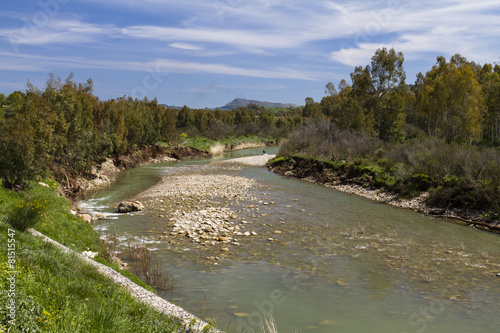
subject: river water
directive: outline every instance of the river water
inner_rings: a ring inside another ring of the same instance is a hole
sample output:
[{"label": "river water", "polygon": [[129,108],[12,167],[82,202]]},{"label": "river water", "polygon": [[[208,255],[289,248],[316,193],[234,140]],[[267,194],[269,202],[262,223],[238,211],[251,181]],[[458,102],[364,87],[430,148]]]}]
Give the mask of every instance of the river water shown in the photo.
[{"label": "river water", "polygon": [[[127,260],[126,242],[138,241],[146,245],[163,264],[164,268],[177,282],[177,288],[172,292],[157,293],[201,318],[215,320],[219,328],[228,332],[259,331],[258,324],[266,314],[272,313],[280,332],[384,332],[499,332],[500,325],[500,236],[403,209],[389,206],[311,183],[290,179],[270,173],[266,168],[248,166],[226,170],[227,174],[255,179],[260,186],[251,193],[262,203],[225,203],[260,236],[240,238],[241,246],[221,255],[220,248],[207,248],[183,239],[168,237],[159,240],[159,230],[165,226],[165,220],[147,212],[119,216],[112,213],[115,205],[153,186],[166,174],[186,166],[194,173],[212,164],[216,159],[146,165],[123,172],[109,188],[93,194],[83,205],[89,212],[105,212],[111,218],[95,227],[105,236],[115,232],[119,237],[121,255]],[[260,154],[261,149],[227,153],[218,160]],[[209,257],[218,256],[217,266]],[[276,152],[277,148],[265,149],[270,153]]]}]

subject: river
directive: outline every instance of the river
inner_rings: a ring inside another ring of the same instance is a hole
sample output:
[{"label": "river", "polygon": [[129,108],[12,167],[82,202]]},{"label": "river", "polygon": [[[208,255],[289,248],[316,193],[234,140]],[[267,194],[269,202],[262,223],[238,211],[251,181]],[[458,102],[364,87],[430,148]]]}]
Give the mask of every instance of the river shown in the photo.
[{"label": "river", "polygon": [[[121,242],[120,253],[126,259],[126,243],[132,241],[139,241],[145,244],[163,264],[165,269],[178,282],[174,292],[158,292],[161,296],[179,305],[199,317],[216,320],[217,327],[229,333],[252,329],[259,333],[258,322],[263,319],[263,313],[272,313],[280,332],[379,332],[388,333],[419,332],[497,332],[500,326],[500,236],[411,211],[386,205],[318,185],[273,174],[261,167],[246,166],[232,169],[206,168],[218,160],[260,154],[262,148],[228,153],[219,158],[147,165],[124,171],[109,188],[93,194],[81,205],[90,212],[102,212],[111,217],[95,227],[104,235],[116,232]],[[218,248],[203,247],[187,239],[168,237],[159,240],[159,230],[165,229],[165,220],[147,211],[126,215],[113,214],[113,207],[119,202],[134,196],[156,184],[165,175],[181,168],[186,172],[215,172],[254,179],[259,186],[251,194],[260,201],[257,209],[255,203],[225,201],[228,207],[238,212],[238,221],[245,221],[259,236],[241,239],[241,246],[221,255]],[[267,153],[275,153],[278,148],[270,148]],[[215,266],[213,256],[221,256]]]}]

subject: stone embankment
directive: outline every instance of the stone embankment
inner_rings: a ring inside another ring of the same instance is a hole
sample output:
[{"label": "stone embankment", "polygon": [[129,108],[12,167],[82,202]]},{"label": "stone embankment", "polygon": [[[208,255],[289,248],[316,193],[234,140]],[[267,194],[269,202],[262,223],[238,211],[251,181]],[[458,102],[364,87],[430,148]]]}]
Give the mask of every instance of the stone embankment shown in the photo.
[{"label": "stone embankment", "polygon": [[[42,239],[46,242],[50,243],[67,253],[75,255],[84,262],[96,268],[98,272],[106,276],[125,289],[136,299],[154,308],[160,312],[169,314],[174,317],[181,318],[187,327],[193,322],[192,329],[196,332],[201,332],[208,324],[180,307],[173,304],[151,292],[136,284],[127,278],[111,268],[95,261],[90,258],[96,255],[96,253],[90,252],[86,252],[80,254],[55,241],[33,229],[27,230],[33,235]],[[209,332],[223,332],[212,327]]]}]

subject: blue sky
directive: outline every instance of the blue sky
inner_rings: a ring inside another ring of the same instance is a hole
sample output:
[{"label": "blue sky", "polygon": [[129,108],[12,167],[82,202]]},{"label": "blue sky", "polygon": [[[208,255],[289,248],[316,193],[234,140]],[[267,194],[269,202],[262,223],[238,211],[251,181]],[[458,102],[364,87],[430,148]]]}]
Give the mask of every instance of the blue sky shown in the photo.
[{"label": "blue sky", "polygon": [[160,103],[198,108],[222,106],[237,97],[275,102],[303,104],[307,96],[319,101],[324,95],[325,84],[330,81],[337,85],[341,79],[348,79],[355,66],[368,64],[375,51],[382,47],[394,48],[404,53],[407,82],[413,83],[416,73],[429,70],[439,54],[448,58],[456,52],[480,64],[500,62],[500,0],[431,0],[366,0],[348,1],[314,0],[304,1],[284,0],[17,0],[5,2],[0,13],[0,92],[9,93],[16,90],[24,90],[28,80],[42,89],[50,72],[65,79],[73,71],[78,82],[93,78],[96,95],[103,99],[124,96],[157,98]]}]

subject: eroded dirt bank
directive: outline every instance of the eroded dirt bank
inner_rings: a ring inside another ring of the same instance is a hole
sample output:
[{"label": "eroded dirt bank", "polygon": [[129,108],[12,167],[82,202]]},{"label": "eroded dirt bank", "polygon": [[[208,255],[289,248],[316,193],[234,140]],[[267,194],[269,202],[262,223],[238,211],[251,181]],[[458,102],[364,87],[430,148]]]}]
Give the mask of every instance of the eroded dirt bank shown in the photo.
[{"label": "eroded dirt bank", "polygon": [[71,200],[75,202],[84,198],[86,193],[108,186],[116,177],[123,170],[146,164],[195,158],[209,157],[209,152],[186,146],[161,146],[155,145],[141,148],[141,149],[121,155],[117,155],[107,159],[101,166],[94,168],[90,174],[84,177],[72,178],[67,178],[62,182],[64,195]]}]

